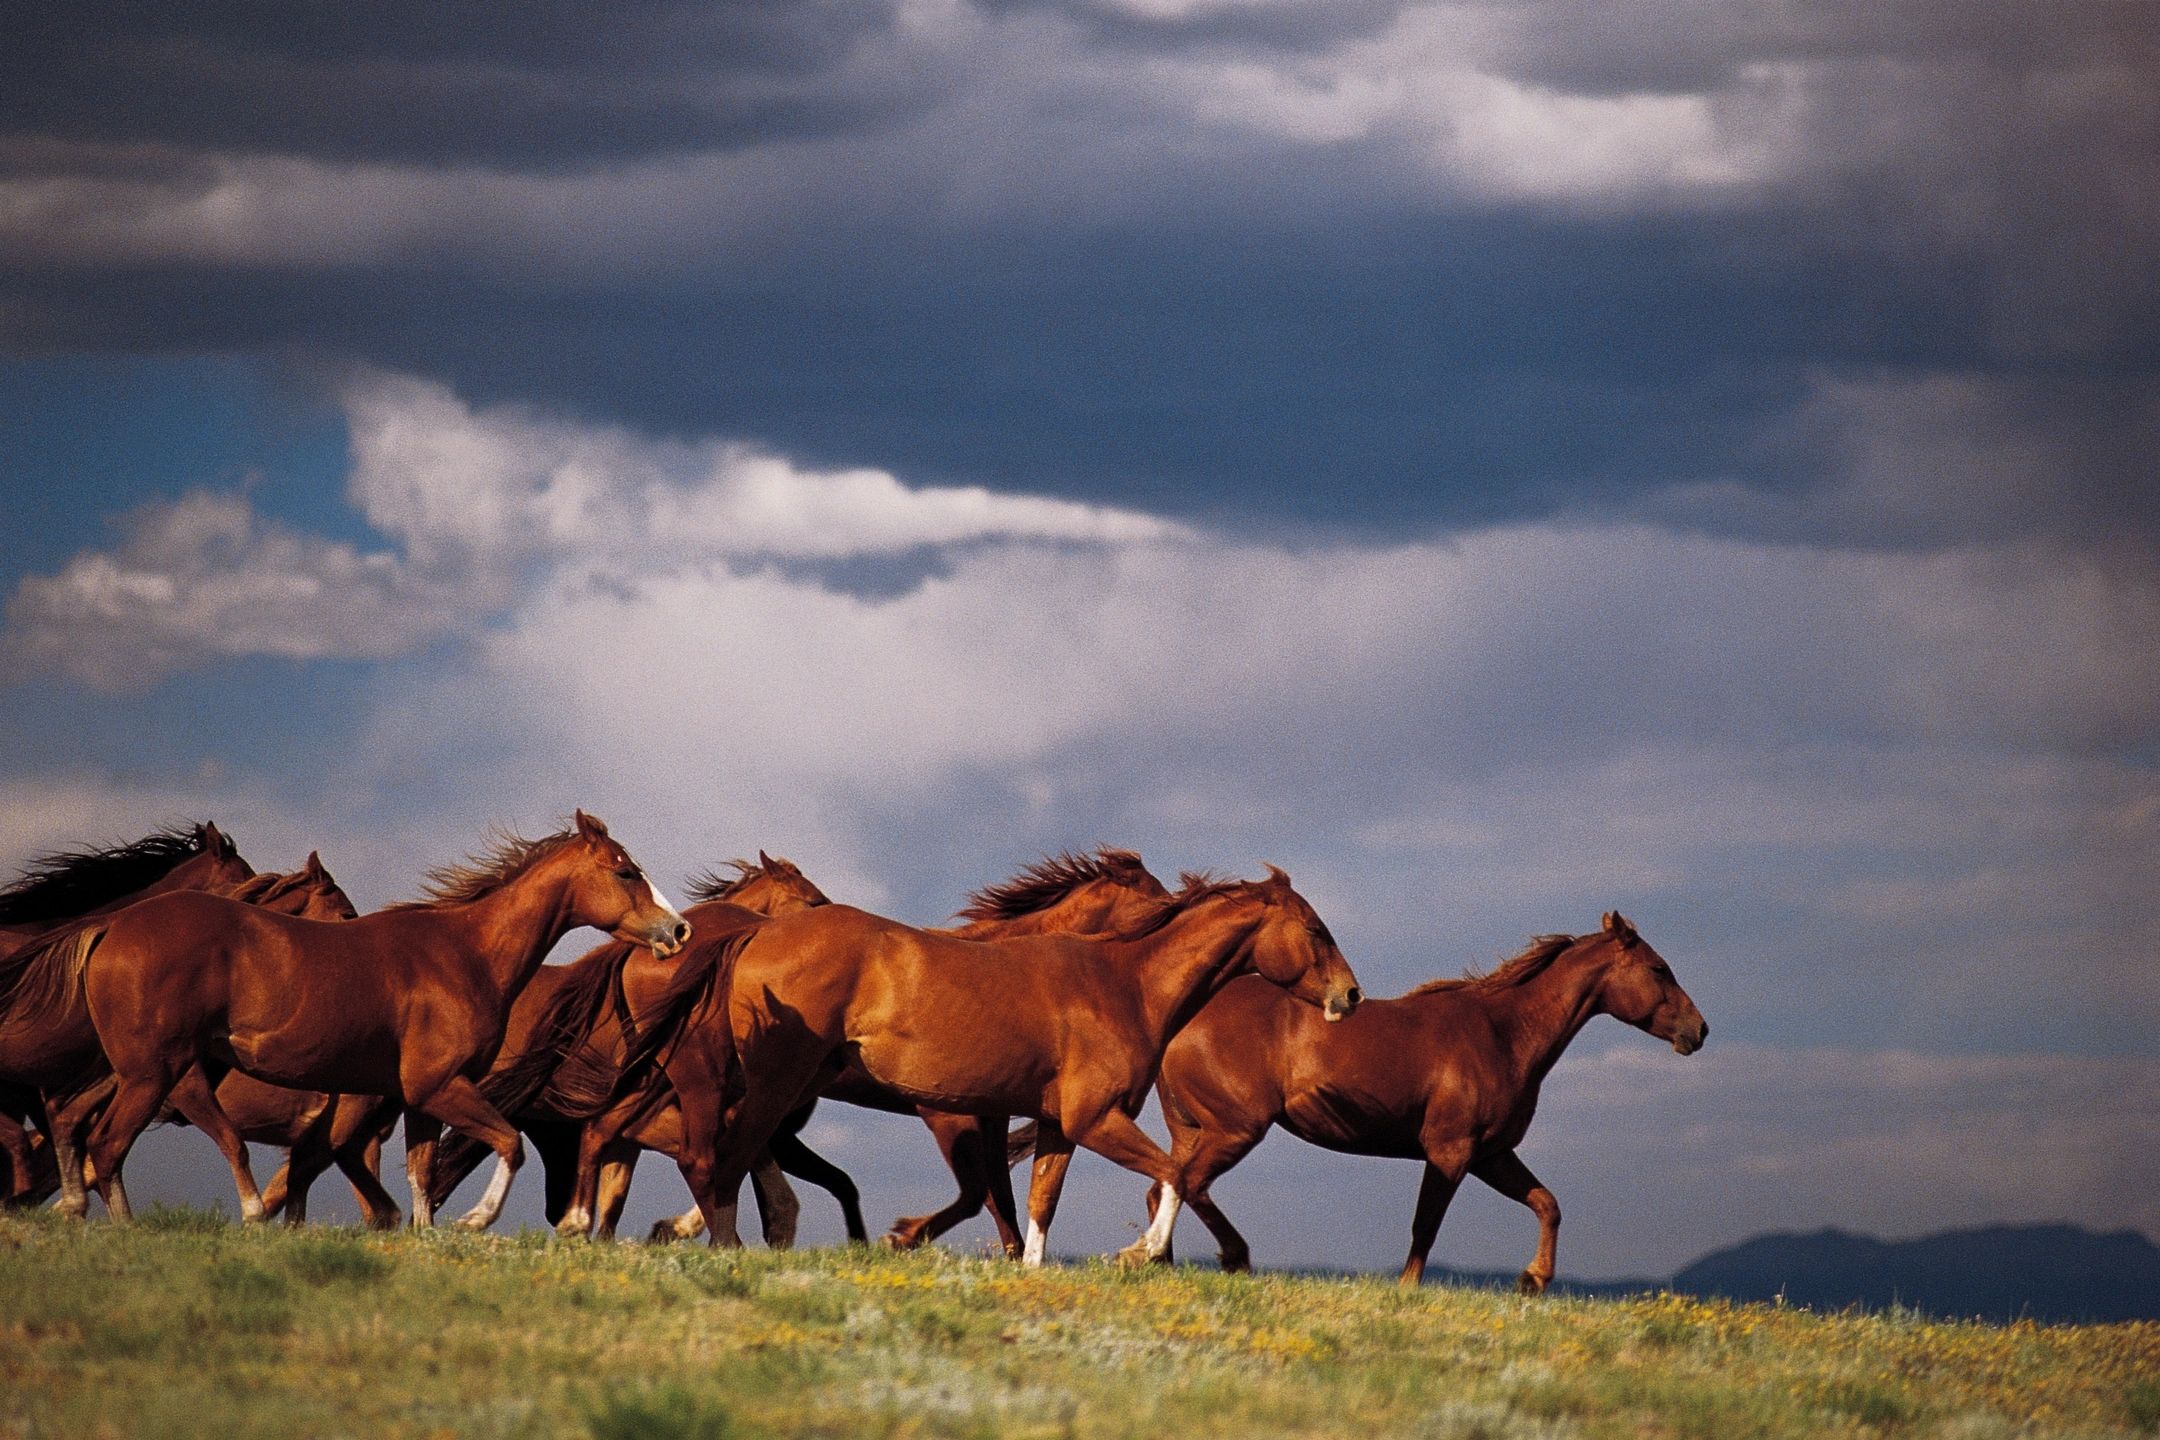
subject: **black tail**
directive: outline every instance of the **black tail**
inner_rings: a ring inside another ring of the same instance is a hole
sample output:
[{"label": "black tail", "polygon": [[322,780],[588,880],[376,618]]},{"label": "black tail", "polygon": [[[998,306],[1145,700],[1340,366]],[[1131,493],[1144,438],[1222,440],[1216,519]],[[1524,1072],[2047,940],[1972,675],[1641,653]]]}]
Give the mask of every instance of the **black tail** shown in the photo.
[{"label": "black tail", "polygon": [[81,1003],[83,978],[89,956],[106,933],[106,925],[95,923],[62,929],[36,939],[0,958],[0,1033],[12,1018],[42,1018],[73,1003]]},{"label": "black tail", "polygon": [[[571,1051],[586,1049],[592,1032],[605,1017],[610,999],[619,994],[621,971],[634,947],[618,942],[581,964],[582,968],[561,990],[534,1024],[524,1050],[505,1064],[499,1063],[477,1084],[482,1096],[513,1124],[539,1101]],[[460,1131],[446,1132],[437,1145],[429,1186],[432,1203],[439,1207],[490,1152],[484,1144]]]},{"label": "black tail", "polygon": [[727,1023],[725,1000],[737,957],[760,927],[748,925],[702,944],[694,943],[659,996],[645,1013],[630,1017],[626,1002],[621,1008],[626,1044],[619,1056],[610,1057],[589,1044],[566,1056],[551,1078],[540,1102],[550,1113],[572,1119],[587,1119],[602,1112],[635,1087],[681,1035],[707,999],[719,999],[714,1029],[732,1048],[732,1033]]},{"label": "black tail", "polygon": [[1039,1129],[1038,1123],[1030,1120],[1008,1132],[1006,1146],[1006,1163],[1008,1168],[1026,1161],[1035,1150]]}]

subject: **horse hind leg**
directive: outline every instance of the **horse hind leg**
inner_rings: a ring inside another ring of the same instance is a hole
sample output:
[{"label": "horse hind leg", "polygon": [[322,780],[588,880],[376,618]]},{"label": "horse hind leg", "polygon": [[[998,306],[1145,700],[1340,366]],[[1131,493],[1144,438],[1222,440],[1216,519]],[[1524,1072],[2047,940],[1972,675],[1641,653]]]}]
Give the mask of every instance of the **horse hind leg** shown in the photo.
[{"label": "horse hind leg", "polygon": [[0,1204],[13,1205],[31,1191],[33,1166],[32,1148],[27,1127],[11,1115],[0,1114],[0,1153],[4,1153],[7,1165],[7,1184],[0,1191]]},{"label": "horse hind leg", "polygon": [[814,1151],[796,1135],[776,1136],[769,1150],[779,1169],[796,1178],[826,1190],[840,1206],[847,1238],[851,1244],[867,1244],[869,1238],[861,1209],[859,1190],[847,1172]]},{"label": "horse hind leg", "polygon": [[[776,1251],[792,1249],[799,1224],[800,1202],[775,1155],[782,1145],[794,1137],[777,1136],[752,1167],[749,1178],[753,1195],[759,1212],[762,1233],[768,1248]],[[802,1153],[814,1161],[819,1159],[804,1146]]]},{"label": "horse hind leg", "polygon": [[201,1066],[191,1065],[174,1085],[168,1098],[184,1117],[217,1145],[232,1171],[244,1224],[262,1223],[266,1217],[265,1205],[254,1181],[245,1142],[221,1106]]},{"label": "horse hind leg", "polygon": [[[926,1110],[918,1112],[937,1143],[947,1165],[960,1187],[955,1199],[931,1215],[900,1218],[885,1235],[885,1243],[895,1249],[910,1250],[938,1237],[981,1211],[991,1189],[986,1171],[997,1165],[985,1152],[985,1143],[992,1139],[992,1122],[969,1116]],[[1009,1257],[1019,1251],[1017,1230],[1008,1235],[1001,1220],[1000,1231]],[[1001,1132],[1005,1125],[998,1121],[995,1128]]]},{"label": "horse hind leg", "polygon": [[54,1207],[59,1213],[80,1219],[88,1214],[88,1189],[93,1177],[89,1157],[89,1136],[98,1119],[104,1114],[116,1091],[118,1081],[108,1072],[87,1085],[67,1093],[47,1092],[40,1097],[48,1120],[47,1133],[52,1144],[60,1196]]},{"label": "horse hind leg", "polygon": [[162,1073],[119,1076],[112,1098],[92,1127],[86,1150],[86,1163],[109,1216],[114,1221],[128,1221],[133,1217],[122,1179],[122,1166],[135,1141],[161,1112],[172,1089],[183,1076],[170,1070]]}]

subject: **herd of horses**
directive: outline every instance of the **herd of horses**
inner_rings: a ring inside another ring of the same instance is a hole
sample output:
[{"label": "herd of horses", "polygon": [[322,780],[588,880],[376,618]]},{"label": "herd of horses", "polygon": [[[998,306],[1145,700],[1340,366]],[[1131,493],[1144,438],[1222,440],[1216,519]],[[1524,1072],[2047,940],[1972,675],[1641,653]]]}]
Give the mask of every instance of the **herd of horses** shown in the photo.
[{"label": "herd of horses", "polygon": [[[674,1158],[697,1206],[653,1233],[736,1245],[735,1198],[751,1179],[769,1244],[791,1244],[797,1211],[787,1174],[833,1193],[852,1241],[868,1240],[855,1185],[800,1138],[813,1107],[826,1099],[923,1118],[959,1188],[942,1209],[895,1222],[886,1241],[914,1248],[988,1207],[1006,1253],[1039,1265],[1072,1152],[1084,1147],[1147,1178],[1149,1223],[1122,1261],[1166,1262],[1179,1210],[1190,1205],[1216,1239],[1225,1268],[1249,1268],[1250,1250],[1210,1188],[1276,1125],[1330,1150],[1423,1161],[1404,1282],[1416,1283],[1454,1190],[1471,1175],[1535,1212],[1541,1239],[1521,1287],[1539,1292],[1553,1277],[1560,1207],[1517,1155],[1543,1079],[1585,1022],[1606,1013],[1692,1054],[1708,1026],[1659,954],[1616,912],[1587,934],[1543,936],[1489,974],[1432,981],[1395,1000],[1365,1000],[1329,929],[1279,868],[1257,882],[1186,873],[1173,891],[1128,850],[1057,856],[975,894],[953,928],[926,930],[832,902],[791,863],[761,855],[694,880],[692,905],[678,913],[602,823],[580,811],[570,828],[534,841],[505,837],[475,859],[430,872],[423,898],[360,916],[315,854],[291,874],[257,874],[214,824],[167,828],[125,847],[70,850],[38,860],[0,894],[0,1200],[85,1215],[93,1187],[114,1220],[128,1217],[123,1167],[135,1139],[160,1120],[193,1124],[226,1156],[245,1220],[304,1219],[310,1185],[335,1164],[375,1227],[402,1223],[378,1172],[383,1141],[403,1121],[412,1222],[422,1226],[491,1152],[497,1164],[481,1198],[456,1223],[482,1229],[496,1221],[529,1141],[545,1163],[547,1212],[561,1235],[613,1236],[638,1156],[650,1149]],[[571,964],[542,963],[559,939],[585,926],[612,937]],[[265,1192],[256,1188],[246,1144],[282,1146],[287,1159]],[[1173,1141],[1167,1153],[1135,1121],[1154,1090]],[[1009,1169],[1032,1155],[1024,1233]]]}]

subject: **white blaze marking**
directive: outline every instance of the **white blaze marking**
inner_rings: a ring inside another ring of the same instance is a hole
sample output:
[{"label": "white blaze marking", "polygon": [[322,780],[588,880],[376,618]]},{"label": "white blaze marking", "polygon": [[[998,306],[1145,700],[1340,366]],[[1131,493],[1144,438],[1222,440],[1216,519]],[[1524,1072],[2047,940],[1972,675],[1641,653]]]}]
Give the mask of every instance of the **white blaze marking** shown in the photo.
[{"label": "white blaze marking", "polygon": [[1037,1221],[1031,1215],[1028,1224],[1022,1261],[1025,1266],[1041,1267],[1045,1262],[1046,1235]]},{"label": "white blaze marking", "polygon": [[1181,1203],[1177,1191],[1164,1184],[1156,1213],[1144,1238],[1147,1253],[1150,1258],[1158,1258],[1167,1250]]},{"label": "white blaze marking", "polygon": [[649,894],[653,903],[671,916],[680,919],[680,915],[665,897],[657,888],[648,875],[646,879]]}]

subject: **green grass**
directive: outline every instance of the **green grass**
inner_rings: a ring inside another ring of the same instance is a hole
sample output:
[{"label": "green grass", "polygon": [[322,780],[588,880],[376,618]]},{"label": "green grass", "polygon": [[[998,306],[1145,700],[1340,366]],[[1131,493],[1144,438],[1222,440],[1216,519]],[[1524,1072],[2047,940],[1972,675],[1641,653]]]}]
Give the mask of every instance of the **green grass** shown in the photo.
[{"label": "green grass", "polygon": [[163,1212],[132,1228],[0,1215],[0,1437],[580,1436],[604,1440],[745,1440],[782,1436],[1416,1436],[1439,1440],[1535,1440],[1539,1437],[1936,1436],[1975,1440],[2148,1435],[2160,1430],[2160,1324],[2060,1327],[1943,1324],[1908,1314],[1832,1315],[1659,1296],[1624,1301],[1544,1299],[1435,1287],[1404,1293],[1385,1280],[1225,1276],[1201,1269],[1131,1274],[1097,1263],[1030,1274],[1003,1262],[870,1251],[733,1254],[451,1234],[381,1236],[334,1230],[245,1230],[196,1213]]}]

